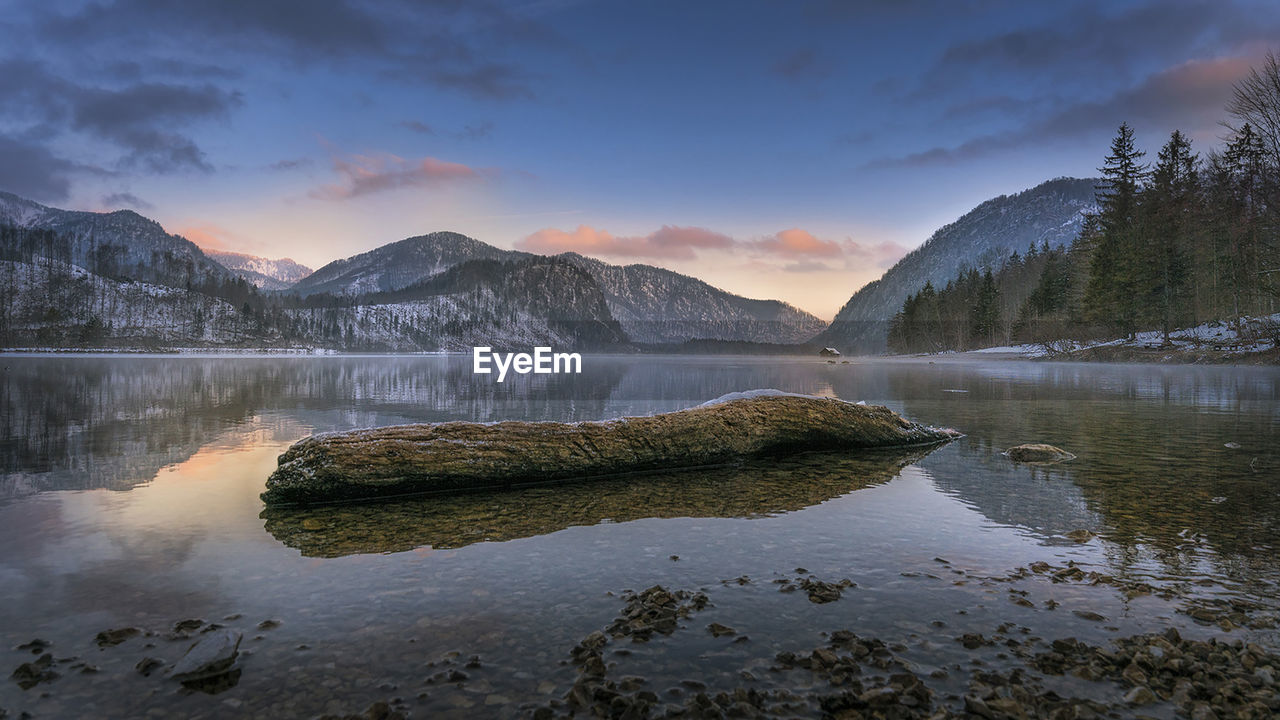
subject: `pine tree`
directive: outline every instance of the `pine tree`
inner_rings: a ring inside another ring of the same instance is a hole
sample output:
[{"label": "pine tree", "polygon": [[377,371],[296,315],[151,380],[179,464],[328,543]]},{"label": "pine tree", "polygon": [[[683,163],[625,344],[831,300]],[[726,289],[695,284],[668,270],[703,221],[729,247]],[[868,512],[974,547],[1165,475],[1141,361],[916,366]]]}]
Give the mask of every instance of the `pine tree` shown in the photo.
[{"label": "pine tree", "polygon": [[992,271],[989,266],[985,271],[975,289],[975,297],[970,318],[970,335],[980,345],[995,345],[995,333],[999,319],[999,295]]},{"label": "pine tree", "polygon": [[1139,161],[1146,154],[1135,147],[1133,129],[1124,122],[1120,127],[1101,169],[1105,184],[1099,186],[1097,198],[1101,209],[1098,215],[1098,236],[1093,250],[1090,277],[1085,296],[1085,309],[1091,318],[1113,326],[1132,338],[1136,329],[1140,304],[1138,279],[1140,260],[1137,252],[1139,229],[1139,192],[1148,176],[1148,166]]},{"label": "pine tree", "polygon": [[1169,343],[1169,335],[1176,321],[1185,316],[1184,308],[1189,269],[1188,255],[1192,243],[1190,226],[1197,180],[1196,161],[1189,140],[1176,129],[1159,153],[1146,206],[1149,210],[1142,256],[1150,261],[1142,264],[1145,301],[1151,317],[1162,328],[1165,345]]}]

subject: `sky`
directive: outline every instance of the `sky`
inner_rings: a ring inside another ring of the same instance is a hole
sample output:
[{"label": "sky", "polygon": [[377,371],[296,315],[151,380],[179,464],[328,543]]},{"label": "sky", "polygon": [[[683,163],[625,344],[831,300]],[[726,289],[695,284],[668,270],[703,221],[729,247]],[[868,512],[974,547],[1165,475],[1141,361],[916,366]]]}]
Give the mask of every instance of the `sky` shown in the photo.
[{"label": "sky", "polygon": [[313,267],[413,235],[450,229],[500,247],[550,253],[573,250],[617,264],[648,263],[687,273],[741,295],[784,300],[829,320],[850,295],[939,228],[990,197],[1017,192],[1058,176],[1093,177],[1119,124],[1128,121],[1151,156],[1175,127],[1204,151],[1219,145],[1232,84],[1280,43],[1280,5],[1269,1],[962,2],[796,0],[711,2],[527,0],[274,0],[121,0],[24,2],[0,0],[0,188],[57,207],[90,210],[134,209],[205,247],[293,259]]}]

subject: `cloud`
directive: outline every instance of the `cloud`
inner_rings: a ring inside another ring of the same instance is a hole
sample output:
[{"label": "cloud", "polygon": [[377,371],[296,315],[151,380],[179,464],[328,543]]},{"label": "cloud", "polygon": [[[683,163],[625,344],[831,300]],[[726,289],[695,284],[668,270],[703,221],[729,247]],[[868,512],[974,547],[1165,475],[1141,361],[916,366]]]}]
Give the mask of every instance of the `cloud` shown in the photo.
[{"label": "cloud", "polygon": [[474,125],[469,124],[464,126],[461,130],[453,135],[458,139],[476,141],[488,138],[492,133],[494,127],[492,122],[485,121]]},{"label": "cloud", "polygon": [[0,61],[0,96],[7,99],[0,107],[0,119],[19,125],[35,124],[48,137],[75,131],[110,142],[126,152],[118,161],[126,167],[141,166],[158,173],[186,170],[212,171],[203,152],[189,136],[179,133],[179,129],[212,119],[225,119],[241,102],[239,94],[224,91],[210,84],[135,83],[119,87],[93,87],[74,82],[51,72],[41,64],[23,60]]},{"label": "cloud", "polygon": [[477,98],[498,100],[531,99],[535,96],[523,72],[513,66],[492,62],[488,62],[480,65],[458,69],[433,70],[427,74],[439,86],[457,90]]},{"label": "cloud", "polygon": [[399,122],[399,126],[403,127],[417,134],[432,135],[436,134],[433,128],[427,124],[417,120],[407,120]]},{"label": "cloud", "polygon": [[[543,11],[497,2],[460,2],[456,0],[426,0],[414,3],[335,0],[191,0],[175,5],[146,0],[117,0],[111,4],[88,3],[68,13],[43,12],[37,28],[44,43],[84,52],[86,48],[153,47],[159,38],[163,48],[200,48],[190,59],[173,59],[170,74],[211,77],[234,69],[198,63],[206,57],[222,57],[224,65],[237,61],[250,68],[255,57],[291,61],[302,67],[326,62],[348,70],[368,71],[409,83],[428,83],[483,98],[505,100],[534,97],[522,68],[498,56],[504,48],[535,44],[556,52],[569,44],[533,16]],[[130,68],[125,64],[116,70],[127,74]],[[489,42],[480,49],[477,36]]]},{"label": "cloud", "polygon": [[847,263],[852,265],[869,263],[880,269],[888,269],[910,251],[906,248],[894,242],[886,241],[870,245],[864,245],[847,239],[843,244]]},{"label": "cloud", "polygon": [[140,210],[150,210],[155,207],[150,203],[129,192],[118,192],[105,195],[100,199],[104,207],[111,208],[129,207]]},{"label": "cloud", "polygon": [[1060,89],[1064,83],[1088,88],[1102,78],[1121,83],[1132,82],[1152,65],[1168,66],[1190,57],[1213,57],[1237,53],[1253,45],[1269,45],[1280,32],[1280,19],[1241,2],[1193,0],[1189,2],[1147,2],[1116,11],[1117,6],[1104,4],[1075,6],[1037,27],[1025,27],[950,46],[924,75],[910,96],[916,99],[927,99],[942,93],[973,94],[974,89],[998,86],[1011,77],[1031,79],[1039,87]]},{"label": "cloud", "polygon": [[428,157],[412,160],[386,153],[372,155],[351,155],[346,157],[334,156],[333,161],[334,170],[338,175],[341,182],[326,185],[311,191],[311,197],[330,200],[343,200],[398,189],[417,187],[435,187],[477,181],[493,173],[488,170],[477,170],[466,165]]},{"label": "cloud", "polygon": [[396,124],[417,134],[432,136],[441,135],[458,140],[471,141],[476,141],[488,138],[492,133],[494,126],[492,122],[487,121],[474,124],[467,124],[457,131],[443,131],[437,132],[436,128],[426,123],[416,120],[405,120]]},{"label": "cloud", "polygon": [[575,252],[586,255],[679,259],[693,259],[696,249],[725,249],[734,246],[734,241],[731,237],[699,227],[681,227],[665,225],[655,232],[642,236],[615,236],[608,232],[580,224],[573,232],[550,228],[542,229],[518,241],[515,247],[529,252],[552,255],[567,252]]},{"label": "cloud", "polygon": [[71,128],[99,135],[128,150],[125,162],[132,164],[141,164],[158,174],[188,169],[211,172],[213,168],[192,139],[170,129],[199,120],[227,117],[231,108],[240,105],[240,96],[207,84],[199,87],[155,83],[133,85],[119,90],[81,88],[73,101]]},{"label": "cloud", "polygon": [[824,263],[817,261],[802,261],[788,264],[783,266],[783,270],[787,272],[804,273],[829,271],[833,269]]},{"label": "cloud", "polygon": [[268,169],[275,171],[289,171],[311,166],[314,161],[310,158],[304,156],[299,158],[288,158],[277,161],[267,166]]},{"label": "cloud", "polygon": [[888,267],[907,253],[906,249],[892,242],[864,246],[850,239],[839,241],[822,239],[803,229],[792,228],[753,240],[738,240],[728,235],[704,228],[666,225],[648,235],[616,236],[604,230],[581,224],[571,232],[551,227],[540,230],[516,242],[516,248],[529,252],[551,255],[573,251],[582,255],[678,260],[690,260],[706,252],[735,253],[759,259],[771,268],[780,260],[792,261],[781,268],[790,272],[815,272],[835,269],[827,263],[864,266]]},{"label": "cloud", "polygon": [[59,202],[69,198],[71,178],[78,168],[76,164],[56,156],[43,146],[0,135],[0,188],[40,202]]},{"label": "cloud", "polygon": [[1129,122],[1138,132],[1164,136],[1176,128],[1193,135],[1211,136],[1225,112],[1223,108],[1231,95],[1233,84],[1246,74],[1252,63],[1248,58],[1230,57],[1185,62],[1153,74],[1134,86],[1123,89],[1102,100],[1060,105],[1040,118],[1016,130],[977,136],[952,147],[936,147],[898,157],[880,158],[869,163],[868,167],[924,167],[962,162],[1045,142],[1088,138],[1100,132],[1112,132],[1123,122]]},{"label": "cloud", "polygon": [[838,257],[844,254],[840,244],[834,241],[819,239],[807,231],[797,228],[777,232],[771,236],[754,241],[750,244],[751,248],[759,252],[790,257]]},{"label": "cloud", "polygon": [[200,222],[182,226],[174,229],[172,233],[184,237],[203,249],[224,251],[229,250],[229,241],[236,239],[236,235],[230,231],[214,223]]},{"label": "cloud", "polygon": [[803,49],[791,53],[779,60],[772,68],[774,72],[784,77],[794,80],[806,77],[822,78],[830,75],[832,70],[830,63],[812,49]]}]

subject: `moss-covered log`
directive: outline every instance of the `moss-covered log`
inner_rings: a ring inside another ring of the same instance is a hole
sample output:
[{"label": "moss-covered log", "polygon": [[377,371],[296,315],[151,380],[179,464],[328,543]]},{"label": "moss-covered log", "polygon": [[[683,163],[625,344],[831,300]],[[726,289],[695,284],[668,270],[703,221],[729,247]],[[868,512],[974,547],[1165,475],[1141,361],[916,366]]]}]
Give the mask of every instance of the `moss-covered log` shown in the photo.
[{"label": "moss-covered log", "polygon": [[884,407],[855,404],[839,400],[780,394],[746,396],[670,413],[597,422],[566,423],[513,421],[490,424],[463,422],[406,425],[323,434],[304,439],[283,453],[262,497],[267,504],[305,504],[368,499],[399,495],[513,487],[531,484],[720,465],[747,458],[816,450],[850,450],[932,444],[959,436],[956,431],[923,426],[908,421]]}]

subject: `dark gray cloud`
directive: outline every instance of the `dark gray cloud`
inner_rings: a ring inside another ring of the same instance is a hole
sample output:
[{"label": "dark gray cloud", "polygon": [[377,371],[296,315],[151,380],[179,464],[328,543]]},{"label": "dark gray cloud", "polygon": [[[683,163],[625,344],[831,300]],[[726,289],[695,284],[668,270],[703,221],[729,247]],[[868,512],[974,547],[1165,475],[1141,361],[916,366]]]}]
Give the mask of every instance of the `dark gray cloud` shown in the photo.
[{"label": "dark gray cloud", "polygon": [[431,136],[443,136],[457,140],[472,141],[484,140],[491,136],[494,128],[493,123],[488,121],[465,125],[458,131],[437,130],[436,128],[426,123],[416,120],[406,120],[396,124],[417,134]]},{"label": "dark gray cloud", "polygon": [[401,121],[398,125],[418,134],[427,135],[436,135],[434,129],[429,125],[417,120]]},{"label": "dark gray cloud", "polygon": [[923,76],[909,97],[922,101],[944,93],[970,94],[974,89],[1017,79],[1030,81],[1051,92],[1065,84],[1109,82],[1134,83],[1155,68],[1169,66],[1189,57],[1212,57],[1256,43],[1271,43],[1280,33],[1280,18],[1243,3],[1226,0],[1151,1],[1116,12],[1106,3],[1063,5],[1061,15],[1040,26],[1021,28],[950,46]]},{"label": "dark gray cloud", "polygon": [[222,90],[210,83],[196,86],[164,83],[136,83],[118,87],[96,87],[83,85],[55,74],[42,65],[26,60],[0,60],[0,96],[7,100],[0,105],[0,119],[16,126],[25,126],[47,139],[52,139],[63,131],[76,131],[108,141],[125,151],[120,160],[123,165],[143,167],[158,173],[192,169],[206,171],[212,169],[201,150],[190,137],[179,132],[181,128],[212,119],[225,119],[241,102],[239,95]]},{"label": "dark gray cloud", "polygon": [[210,64],[191,62],[170,58],[148,58],[145,63],[134,60],[125,60],[109,63],[104,70],[111,79],[127,82],[136,82],[161,76],[180,79],[207,80],[236,80],[243,77],[243,73],[238,70]]},{"label": "dark gray cloud", "polygon": [[312,166],[315,162],[310,158],[304,156],[299,158],[288,158],[277,161],[268,165],[267,168],[276,171],[289,171],[296,170]]},{"label": "dark gray cloud", "polygon": [[1163,137],[1176,128],[1192,134],[1211,132],[1225,115],[1224,107],[1231,94],[1233,84],[1247,73],[1251,62],[1249,58],[1223,58],[1187,62],[1154,74],[1135,86],[1121,90],[1102,100],[1061,104],[1037,119],[1015,130],[978,136],[954,146],[932,148],[900,157],[882,158],[869,164],[874,167],[918,167],[972,160],[998,152],[1031,146],[1040,143],[1087,138],[1103,131],[1113,132],[1121,122],[1128,122],[1141,135]]},{"label": "dark gray cloud", "polygon": [[71,128],[88,132],[113,142],[127,150],[125,163],[142,166],[159,173],[189,169],[213,171],[203,152],[190,138],[171,130],[201,120],[226,118],[232,108],[242,103],[238,95],[224,91],[212,85],[195,86],[150,83],[134,85],[118,90],[80,88],[70,99],[72,107]]},{"label": "dark gray cloud", "polygon": [[[158,0],[119,0],[91,4],[71,14],[47,14],[36,24],[50,43],[79,49],[88,46],[114,52],[133,44],[177,55],[200,47],[199,61],[171,59],[157,68],[177,77],[213,79],[219,72],[235,73],[252,57],[295,63],[301,67],[322,63],[374,71],[402,82],[424,82],[483,98],[505,100],[535,97],[528,78],[517,65],[500,59],[498,49],[518,44],[558,48],[564,41],[527,11],[499,2],[465,2],[461,0],[376,0],[364,3],[341,0],[190,0],[178,4]],[[128,59],[117,69],[128,74]],[[217,65],[203,62],[209,57],[219,58]]]},{"label": "dark gray cloud", "polygon": [[440,86],[456,90],[475,97],[498,100],[530,99],[534,97],[527,75],[515,67],[501,63],[487,62],[477,65],[459,69],[446,69],[429,71],[428,75],[433,82]]},{"label": "dark gray cloud", "polygon": [[52,203],[63,201],[69,196],[71,180],[77,169],[75,164],[54,155],[41,144],[26,142],[0,134],[0,188],[40,202]]},{"label": "dark gray cloud", "polygon": [[115,192],[103,196],[101,200],[102,204],[109,208],[118,208],[125,207],[140,210],[149,210],[155,208],[152,204],[129,192]]},{"label": "dark gray cloud", "polygon": [[90,3],[77,13],[49,15],[42,26],[49,39],[70,43],[114,43],[141,35],[154,39],[158,30],[172,41],[203,36],[207,43],[230,44],[245,49],[269,49],[275,52],[288,52],[312,58],[320,54],[345,56],[352,54],[378,51],[387,45],[386,26],[371,9],[379,7],[389,8],[392,3],[366,3],[362,6],[338,0],[191,0],[175,3],[158,0],[118,0],[114,2]]},{"label": "dark gray cloud", "polygon": [[484,122],[465,125],[461,130],[453,134],[457,139],[475,141],[483,140],[491,136],[494,128],[493,122]]},{"label": "dark gray cloud", "polygon": [[808,48],[795,51],[780,59],[772,68],[775,73],[794,80],[807,77],[820,78],[830,75],[832,71],[831,64],[814,49]]}]

